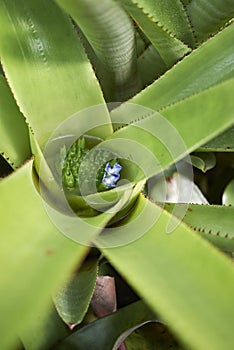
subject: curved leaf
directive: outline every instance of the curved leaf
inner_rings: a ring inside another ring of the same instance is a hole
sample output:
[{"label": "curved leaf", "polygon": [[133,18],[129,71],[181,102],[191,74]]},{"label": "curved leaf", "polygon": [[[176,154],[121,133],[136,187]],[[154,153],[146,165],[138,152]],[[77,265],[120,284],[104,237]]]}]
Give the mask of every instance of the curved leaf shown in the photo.
[{"label": "curved leaf", "polygon": [[20,112],[17,106],[5,79],[4,77],[0,75],[0,93],[1,97],[0,104],[0,153],[9,161],[11,165],[15,168],[21,165],[25,160],[29,158],[31,154],[29,140],[28,132],[28,128],[26,124],[23,116]]},{"label": "curved leaf", "polygon": [[234,180],[232,180],[226,187],[223,194],[222,200],[223,204],[228,205],[233,205],[234,207]]},{"label": "curved leaf", "polygon": [[[122,0],[123,3],[126,9],[140,27],[140,28],[149,39],[153,45],[159,53],[162,58],[167,66],[170,67],[188,52],[190,51],[190,48],[169,32],[168,32],[166,27],[164,27],[164,23],[161,23],[156,19],[136,2],[131,0]],[[173,22],[168,19],[166,24]],[[153,3],[158,4],[162,5],[162,2]]]},{"label": "curved leaf", "polygon": [[[216,250],[211,245],[196,234],[182,223],[170,234],[165,233],[172,216],[144,198],[140,196],[138,204],[134,210],[122,224],[127,232],[143,230],[144,235],[136,241],[121,248],[101,249],[103,253],[113,265],[131,285],[147,302],[157,312],[161,315],[168,326],[188,348],[196,350],[206,350],[210,348],[217,350],[231,348],[234,340],[233,329],[234,316],[232,310],[234,306],[233,296],[234,290],[234,268],[231,260]],[[115,227],[116,233],[121,235],[121,227]],[[144,222],[140,219],[141,213],[144,214]],[[148,220],[148,230],[145,225]]]},{"label": "curved leaf", "polygon": [[73,275],[54,296],[54,300],[56,308],[60,316],[67,325],[72,329],[78,324],[82,321],[88,309],[92,296],[95,287],[96,279],[98,271],[98,264],[97,260],[91,260],[82,264],[78,272]]},{"label": "curved leaf", "polygon": [[[163,108],[186,98],[187,97],[202,91],[212,86],[228,79],[234,77],[234,68],[233,64],[234,56],[234,43],[233,39],[234,33],[234,26],[229,26],[221,32],[194,51],[175,66],[159,79],[151,85],[131,99],[129,102],[146,106],[147,107],[159,111]],[[124,109],[125,103],[122,106],[112,111],[111,116],[113,122],[118,121],[118,112]]]},{"label": "curved leaf", "polygon": [[116,1],[110,0],[103,0],[97,3],[96,0],[81,0],[78,2],[75,0],[56,0],[74,19],[82,30],[90,43],[99,59],[109,74],[108,78],[112,83],[109,91],[105,91],[109,101],[114,101],[125,100],[136,93],[138,86],[136,64],[135,35],[134,28],[130,19],[126,13]]},{"label": "curved leaf", "polygon": [[[66,15],[52,1],[36,0],[33,3],[29,0],[16,1],[0,0],[0,19],[1,23],[0,36],[0,49],[1,61],[8,80],[20,109],[31,127],[39,144],[43,146],[53,131],[62,121],[81,109],[97,104],[105,103],[93,71],[70,21]],[[109,117],[105,106],[103,105],[102,119],[99,123],[106,124],[100,132],[100,136],[104,137],[112,132],[109,122]]]},{"label": "curved leaf", "polygon": [[206,39],[211,33],[213,33],[223,26],[223,25],[234,17],[234,4],[232,0],[192,0],[187,7],[188,13],[194,32],[196,39],[199,41]]},{"label": "curved leaf", "polygon": [[167,31],[173,34],[177,38],[183,42],[189,45],[193,45],[193,35],[190,24],[183,6],[180,0],[159,0],[156,2],[153,0],[122,0],[123,2],[128,4],[131,2],[145,13],[148,17],[153,19],[153,21],[157,23],[161,26]]},{"label": "curved leaf", "polygon": [[216,164],[216,158],[214,154],[215,153],[204,153],[194,152],[191,156],[190,154],[191,161],[193,166],[199,169],[204,172],[205,172],[213,168]]},{"label": "curved leaf", "polygon": [[[221,249],[225,251],[232,252],[234,251],[234,230],[233,223],[234,211],[234,207],[229,207],[214,205],[203,205],[191,204],[188,206],[184,204],[176,204],[178,207],[187,209],[186,214],[183,219],[183,221],[200,235],[210,241],[215,245]],[[175,204],[165,203],[165,209],[171,213]]]},{"label": "curved leaf", "polygon": [[163,324],[157,323],[150,323],[145,325],[144,325],[131,334],[126,338],[125,342],[127,350],[153,350],[157,349],[164,350],[182,350],[182,347],[178,345],[178,344]]},{"label": "curved leaf", "polygon": [[144,323],[154,320],[155,318],[154,314],[143,302],[139,301],[121,309],[111,315],[101,318],[77,331],[67,338],[54,348],[54,350],[85,350],[89,349],[102,350],[117,350],[120,345],[124,340],[127,335]]}]

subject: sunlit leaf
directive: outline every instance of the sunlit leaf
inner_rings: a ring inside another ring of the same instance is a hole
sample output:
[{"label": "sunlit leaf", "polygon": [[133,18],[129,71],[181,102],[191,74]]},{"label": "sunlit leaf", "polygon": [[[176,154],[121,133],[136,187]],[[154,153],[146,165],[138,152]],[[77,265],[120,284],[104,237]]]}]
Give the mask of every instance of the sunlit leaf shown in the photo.
[{"label": "sunlit leaf", "polygon": [[14,340],[15,334],[26,329],[29,323],[33,321],[35,315],[41,310],[43,313],[49,310],[50,295],[61,283],[74,267],[77,266],[87,252],[88,247],[79,245],[64,237],[55,227],[51,222],[45,211],[42,201],[33,184],[32,171],[32,162],[29,162],[22,168],[17,171],[6,179],[2,180],[0,184],[0,192],[1,200],[0,204],[1,220],[1,229],[2,243],[0,249],[0,270],[1,280],[0,299],[1,317],[4,322],[1,322],[0,328],[1,336],[1,345],[2,349],[7,349]]},{"label": "sunlit leaf", "polygon": [[[0,0],[0,19],[1,23],[0,36],[0,49],[1,61],[8,80],[17,102],[27,121],[31,127],[39,144],[43,146],[53,131],[62,121],[78,111],[87,107],[104,102],[101,91],[91,66],[87,58],[71,23],[69,19],[53,1],[35,0],[32,4],[31,0],[16,1]],[[100,125],[109,124],[109,117],[104,104]],[[105,136],[111,132],[111,126],[106,125],[100,132],[100,136]]]},{"label": "sunlit leaf", "polygon": [[[170,19],[171,15],[170,11],[173,11],[173,5],[175,6],[174,10],[173,15],[178,14],[178,20],[181,24],[182,19],[183,25],[188,24],[185,19],[180,17],[184,15],[181,9],[181,4],[178,2],[171,4],[170,9],[167,5],[167,11],[162,11],[160,10],[157,14],[157,8],[154,14],[156,17],[149,13],[150,9],[147,9],[147,2],[143,4],[130,0],[122,0],[123,3],[126,9],[129,13],[134,19],[149,40],[159,53],[165,63],[167,67],[170,67],[183,56],[190,51],[190,48],[181,41],[172,33],[168,30],[167,25],[169,25],[170,29],[176,32],[176,28],[171,28],[171,23],[173,27],[175,22]],[[159,1],[157,3],[150,1],[149,3],[151,7],[159,7],[164,6],[163,2]],[[167,22],[165,23],[160,21],[157,15],[165,16],[168,18],[162,18]]]},{"label": "sunlit leaf", "polygon": [[[234,59],[234,43],[233,39],[234,33],[234,26],[230,26],[223,30],[214,37],[199,47],[177,64],[158,80],[137,95],[128,102],[139,104],[155,110],[159,110],[168,106],[189,96],[193,95],[218,83],[226,80],[234,76],[234,68],[232,63]],[[113,111],[112,116],[113,120],[115,120],[114,114],[118,112],[118,109]]]},{"label": "sunlit leaf", "polygon": [[[170,234],[166,233],[171,216],[160,208],[141,197],[135,209],[122,224],[125,226],[126,232],[144,230],[144,236],[127,246],[101,250],[114,266],[130,284],[147,302],[157,312],[161,315],[168,326],[190,349],[201,350],[211,348],[216,350],[232,348],[234,338],[232,326],[234,319],[232,309],[234,305],[233,297],[234,289],[234,270],[232,262],[182,223]],[[144,213],[144,222],[141,218],[141,213]],[[121,233],[121,226],[115,231]],[[155,221],[152,226],[153,217]]]},{"label": "sunlit leaf", "polygon": [[1,97],[0,104],[0,153],[3,154],[6,159],[9,159],[10,164],[14,167],[20,166],[25,160],[29,158],[31,153],[30,149],[28,133],[28,128],[26,124],[23,116],[20,112],[17,106],[5,79],[0,74],[0,93]]},{"label": "sunlit leaf", "polygon": [[83,32],[90,43],[103,66],[108,73],[108,79],[112,81],[109,85],[109,91],[105,91],[109,101],[120,101],[125,100],[129,97],[133,96],[136,92],[138,87],[137,78],[136,61],[135,38],[134,28],[132,22],[118,2],[111,0],[103,0],[97,3],[97,0],[81,0],[78,2],[75,0],[56,0],[74,19]]}]

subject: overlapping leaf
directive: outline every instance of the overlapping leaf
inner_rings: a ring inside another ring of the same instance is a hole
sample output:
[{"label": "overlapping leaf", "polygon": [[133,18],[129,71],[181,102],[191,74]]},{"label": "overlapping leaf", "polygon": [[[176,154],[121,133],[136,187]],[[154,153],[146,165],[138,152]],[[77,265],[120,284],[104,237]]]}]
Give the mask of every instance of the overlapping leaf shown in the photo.
[{"label": "overlapping leaf", "polygon": [[112,0],[104,0],[98,3],[94,0],[80,0],[79,2],[72,0],[56,0],[74,19],[83,32],[93,48],[103,67],[107,71],[109,83],[106,80],[104,87],[106,87],[105,92],[109,101],[118,101],[125,100],[136,93],[138,87],[135,42],[135,35],[133,26],[130,19],[118,3]]},{"label": "overlapping leaf", "polygon": [[203,40],[207,38],[209,34],[213,33],[223,26],[227,22],[233,18],[234,14],[234,4],[232,0],[191,0],[187,7],[188,14],[196,37],[198,41]]},{"label": "overlapping leaf", "polygon": [[[138,94],[128,102],[139,104],[155,110],[160,110],[165,107],[198,93],[210,87],[233,77],[234,77],[234,69],[233,65],[234,55],[234,44],[233,40],[234,30],[234,26],[229,26],[197,49],[171,69],[159,79]],[[123,106],[115,110],[111,113],[113,122],[118,119],[118,112],[125,108],[123,103]],[[132,119],[133,115],[128,117]]]},{"label": "overlapping leaf", "polygon": [[[12,0],[8,1],[0,0],[0,19],[1,23],[0,36],[0,52],[2,64],[10,85],[20,109],[23,113],[32,129],[39,144],[43,146],[53,131],[62,121],[78,111],[92,105],[104,103],[101,91],[93,71],[70,21],[64,12],[52,2],[35,0],[33,4],[28,0],[24,0],[20,2]],[[109,124],[109,117],[104,105],[100,124]],[[100,132],[100,136],[108,135],[111,131],[111,125],[106,125]]]},{"label": "overlapping leaf", "polygon": [[[187,209],[186,214],[183,219],[186,224],[198,233],[202,237],[210,241],[219,248],[225,251],[232,252],[234,251],[234,230],[233,223],[234,211],[234,207],[223,206],[213,205],[205,205],[189,204],[189,206],[186,204],[176,204],[178,207]],[[169,212],[173,212],[174,204],[165,203],[165,209]]]},{"label": "overlapping leaf", "polygon": [[85,350],[89,349],[102,350],[117,350],[127,335],[144,323],[155,320],[155,317],[153,312],[145,306],[143,302],[136,302],[110,315],[96,321],[79,330],[67,338],[56,347],[55,350]]},{"label": "overlapping leaf", "polygon": [[[102,249],[103,253],[132,286],[150,305],[156,311],[161,315],[167,324],[181,339],[191,349],[206,350],[210,347],[215,350],[232,348],[234,338],[232,326],[234,319],[232,309],[234,305],[233,299],[234,287],[234,269],[231,261],[189,229],[182,223],[170,234],[166,234],[168,223],[172,219],[170,215],[154,204],[141,197],[138,204],[124,223],[127,232],[136,232],[143,229],[145,234],[133,243],[120,248]],[[139,221],[141,212],[144,213],[144,221]],[[121,232],[121,227],[115,229]],[[151,223],[154,217],[156,222]]]}]

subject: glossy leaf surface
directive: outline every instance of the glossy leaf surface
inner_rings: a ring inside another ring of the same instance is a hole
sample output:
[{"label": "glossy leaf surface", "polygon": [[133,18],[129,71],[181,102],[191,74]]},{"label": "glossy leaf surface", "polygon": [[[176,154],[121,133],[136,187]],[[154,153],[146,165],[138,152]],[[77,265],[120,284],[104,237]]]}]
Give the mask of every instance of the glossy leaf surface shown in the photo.
[{"label": "glossy leaf surface", "polygon": [[[12,0],[8,1],[0,0],[0,19],[1,23],[0,38],[0,47],[1,61],[7,77],[17,102],[32,129],[39,144],[43,146],[52,132],[62,121],[81,109],[104,102],[101,91],[93,71],[70,21],[64,12],[52,2],[35,0],[33,4],[28,0],[24,0],[20,2]],[[109,123],[108,113],[103,105],[103,111],[101,124]],[[111,126],[104,126],[102,137],[111,132]],[[22,80],[24,84],[22,89]]]},{"label": "glossy leaf surface", "polygon": [[94,0],[81,0],[78,2],[74,0],[57,0],[64,10],[68,12],[74,19],[88,40],[107,73],[109,81],[108,90],[105,91],[109,101],[121,101],[132,96],[136,93],[138,86],[136,64],[135,35],[133,24],[122,7],[116,2],[112,0],[103,0],[98,3]]}]

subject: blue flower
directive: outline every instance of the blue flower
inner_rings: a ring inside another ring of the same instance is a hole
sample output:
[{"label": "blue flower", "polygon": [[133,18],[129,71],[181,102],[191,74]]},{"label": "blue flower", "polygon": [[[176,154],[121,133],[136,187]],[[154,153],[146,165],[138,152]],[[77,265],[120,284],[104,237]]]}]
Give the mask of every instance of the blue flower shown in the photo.
[{"label": "blue flower", "polygon": [[102,181],[103,184],[108,187],[114,187],[116,186],[116,182],[119,180],[120,176],[120,172],[122,168],[122,166],[117,163],[114,164],[113,167],[109,164],[111,163],[109,162],[106,164],[105,171]]}]

